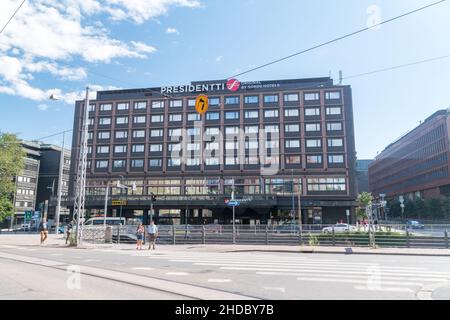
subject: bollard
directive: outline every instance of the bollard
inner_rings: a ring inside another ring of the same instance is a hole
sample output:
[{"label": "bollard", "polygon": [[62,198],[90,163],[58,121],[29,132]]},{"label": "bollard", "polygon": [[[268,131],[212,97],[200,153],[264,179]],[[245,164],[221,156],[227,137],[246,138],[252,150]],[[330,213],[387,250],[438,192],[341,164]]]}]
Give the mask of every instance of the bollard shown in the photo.
[{"label": "bollard", "polygon": [[117,231],[117,244],[120,244],[120,226],[119,224]]},{"label": "bollard", "polygon": [[407,228],[406,231],[406,236],[407,248],[410,248],[410,241],[409,232]]},{"label": "bollard", "polygon": [[336,246],[335,237],[335,230],[333,225],[332,230],[332,245],[335,246]]},{"label": "bollard", "polygon": [[303,246],[303,241],[302,232],[302,228],[299,228],[299,242],[300,246]]},{"label": "bollard", "polygon": [[268,235],[269,233],[269,229],[268,225],[266,225],[266,229],[265,238],[266,245],[269,245],[269,239]]},{"label": "bollard", "polygon": [[177,244],[176,243],[176,234],[175,227],[173,224],[172,228],[173,240],[173,245]]},{"label": "bollard", "polygon": [[206,236],[205,227],[203,224],[202,229],[202,242],[204,246],[206,243]]},{"label": "bollard", "polygon": [[105,232],[105,243],[109,243],[110,245],[112,242],[112,228],[111,226],[107,226]]},{"label": "bollard", "polygon": [[448,234],[448,230],[445,230],[445,238],[446,248],[449,249],[449,243]]}]

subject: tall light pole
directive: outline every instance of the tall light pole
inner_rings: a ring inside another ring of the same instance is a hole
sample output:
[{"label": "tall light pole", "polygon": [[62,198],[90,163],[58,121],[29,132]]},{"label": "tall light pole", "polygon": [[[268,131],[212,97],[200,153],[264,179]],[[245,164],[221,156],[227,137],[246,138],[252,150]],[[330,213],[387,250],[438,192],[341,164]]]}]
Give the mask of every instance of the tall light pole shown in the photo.
[{"label": "tall light pole", "polygon": [[59,232],[59,224],[61,209],[62,188],[63,180],[63,175],[64,169],[63,171],[65,159],[65,149],[64,151],[65,143],[65,135],[66,131],[65,131],[61,134],[63,135],[62,140],[62,146],[60,158],[59,174],[58,185],[58,195],[56,211],[55,217],[56,223],[56,234],[60,233]]},{"label": "tall light pole", "polygon": [[291,169],[291,183],[292,201],[292,205],[291,214],[293,218],[293,223],[295,226],[295,200],[294,183],[294,169]]},{"label": "tall light pole", "polygon": [[106,228],[107,211],[109,198],[109,181],[107,181],[106,186],[105,195],[104,212],[104,227]]}]

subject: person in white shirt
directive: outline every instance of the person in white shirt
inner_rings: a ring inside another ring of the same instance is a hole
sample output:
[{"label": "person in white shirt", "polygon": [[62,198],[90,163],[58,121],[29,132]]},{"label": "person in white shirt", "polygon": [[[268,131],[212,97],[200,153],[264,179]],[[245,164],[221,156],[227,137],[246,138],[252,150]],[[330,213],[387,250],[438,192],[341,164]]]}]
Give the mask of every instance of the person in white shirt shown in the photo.
[{"label": "person in white shirt", "polygon": [[149,226],[147,227],[147,231],[149,235],[149,246],[148,250],[151,250],[152,246],[154,251],[155,249],[156,238],[158,237],[158,228],[154,223],[154,221],[151,221]]}]

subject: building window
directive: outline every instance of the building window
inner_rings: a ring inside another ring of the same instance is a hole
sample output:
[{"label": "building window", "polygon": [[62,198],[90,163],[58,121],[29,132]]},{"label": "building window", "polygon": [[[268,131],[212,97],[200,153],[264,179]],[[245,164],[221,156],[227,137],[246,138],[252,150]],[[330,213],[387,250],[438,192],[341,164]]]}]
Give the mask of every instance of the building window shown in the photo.
[{"label": "building window", "polygon": [[225,165],[238,165],[239,163],[239,159],[235,157],[226,157],[225,160]]},{"label": "building window", "polygon": [[259,102],[259,97],[257,96],[248,96],[244,97],[244,103],[247,104],[258,104]]},{"label": "building window", "polygon": [[309,148],[321,148],[322,146],[322,140],[320,139],[307,139],[306,142],[306,147]]},{"label": "building window", "polygon": [[108,168],[108,161],[106,160],[98,160],[100,161],[96,161],[96,168],[101,169]]},{"label": "building window", "polygon": [[164,108],[164,101],[153,101],[152,104],[152,109],[160,109]]},{"label": "building window", "polygon": [[90,104],[89,107],[89,112],[95,112],[96,105],[94,104]]},{"label": "building window", "polygon": [[188,145],[187,143],[186,149],[187,147],[187,151],[196,151],[200,150],[200,144],[198,143],[189,143]]},{"label": "building window", "polygon": [[101,104],[100,107],[100,111],[111,111],[112,109],[112,104]]},{"label": "building window", "polygon": [[251,111],[245,111],[244,115],[245,117],[245,119],[258,119],[259,117],[259,111],[255,110]]},{"label": "building window", "polygon": [[307,156],[307,163],[310,164],[322,164],[322,155],[311,155]]},{"label": "building window", "polygon": [[181,144],[177,143],[171,143],[173,144],[168,144],[168,150],[169,152],[176,151],[181,151]]},{"label": "building window", "polygon": [[99,125],[111,125],[111,118],[107,117],[103,118],[99,118]]},{"label": "building window", "polygon": [[285,147],[288,148],[300,148],[300,140],[286,140],[285,143]]},{"label": "building window", "polygon": [[210,112],[206,114],[206,120],[219,120],[220,118],[220,113],[218,112]]},{"label": "building window", "polygon": [[220,98],[210,98],[209,101],[209,105],[212,106],[219,106],[220,104]]},{"label": "building window", "polygon": [[114,160],[113,164],[114,168],[125,168],[126,166],[126,160]]},{"label": "building window", "polygon": [[319,123],[313,123],[311,124],[306,124],[305,126],[305,130],[308,132],[317,132],[321,131],[321,124]]},{"label": "building window", "polygon": [[164,122],[164,115],[153,115],[151,118],[151,123],[160,123]]},{"label": "building window", "polygon": [[277,95],[267,95],[265,96],[264,97],[264,103],[277,103],[279,100],[279,96]]},{"label": "building window", "polygon": [[337,178],[315,178],[307,179],[308,189],[308,191],[315,192],[321,192],[346,191],[346,179],[344,178],[339,177]]},{"label": "building window", "polygon": [[239,104],[239,96],[234,96],[230,97],[225,97],[225,105],[234,105]]},{"label": "building window", "polygon": [[187,135],[190,136],[199,136],[200,134],[200,129],[198,128],[187,128]]},{"label": "building window", "polygon": [[188,107],[195,107],[196,103],[196,99],[189,99],[188,102]]},{"label": "building window", "polygon": [[171,158],[169,159],[168,160],[168,166],[171,167],[181,166],[181,159],[177,158]]},{"label": "building window", "polygon": [[344,162],[344,156],[342,155],[329,155],[328,158],[328,162],[331,164],[343,164]]},{"label": "building window", "polygon": [[157,129],[155,130],[151,130],[150,132],[150,136],[153,137],[163,137],[163,130],[161,129]]},{"label": "building window", "polygon": [[181,137],[182,133],[182,129],[178,128],[176,129],[169,129],[169,137]]},{"label": "building window", "polygon": [[97,153],[102,154],[109,154],[109,146],[98,146],[97,149]]},{"label": "building window", "polygon": [[252,156],[254,157],[245,157],[245,164],[248,165],[258,165],[259,163],[259,158],[256,156]]},{"label": "building window", "polygon": [[147,108],[147,102],[135,102],[134,105],[134,109],[137,110],[142,110]]},{"label": "building window", "polygon": [[220,147],[218,142],[209,142],[205,144],[205,150],[219,150]]},{"label": "building window", "polygon": [[317,93],[305,93],[304,96],[304,100],[307,101],[319,101],[320,99],[320,95],[317,91]]},{"label": "building window", "polygon": [[127,151],[127,145],[118,145],[114,146],[114,153],[126,153]]},{"label": "building window", "polygon": [[264,111],[264,117],[267,118],[278,118],[279,116],[279,111],[277,110],[268,110]]},{"label": "building window", "polygon": [[192,113],[188,114],[188,121],[200,121],[200,114],[196,113]]},{"label": "building window", "polygon": [[305,108],[305,116],[320,116],[320,108]]},{"label": "building window", "polygon": [[151,144],[150,147],[150,152],[162,152],[163,150],[163,145],[161,144]]},{"label": "building window", "polygon": [[299,115],[299,109],[285,109],[285,117],[298,117]]},{"label": "building window", "polygon": [[93,132],[88,132],[88,140],[92,140],[93,138]]},{"label": "building window", "polygon": [[129,108],[129,103],[118,103],[117,106],[117,110],[120,111],[128,110]]},{"label": "building window", "polygon": [[141,144],[134,144],[136,145],[132,145],[132,152],[135,153],[143,153],[145,150],[145,146]]},{"label": "building window", "polygon": [[327,107],[326,110],[326,115],[341,115],[342,113],[342,111],[340,107]]},{"label": "building window", "polygon": [[290,164],[300,164],[301,162],[301,157],[299,156],[286,156],[285,161],[285,163],[289,165]]},{"label": "building window", "polygon": [[129,118],[127,117],[117,117],[116,120],[116,124],[119,125],[124,124],[128,124]]},{"label": "building window", "polygon": [[266,149],[279,149],[279,141],[277,140],[267,140],[269,141],[265,141]]},{"label": "building window", "polygon": [[246,141],[245,144],[245,148],[248,149],[258,149],[259,147],[259,142],[257,141]]},{"label": "building window", "polygon": [[208,136],[215,136],[220,135],[220,129],[215,127],[208,127],[210,128],[206,128],[205,133]]},{"label": "building window", "polygon": [[133,138],[145,138],[145,130],[133,130]]},{"label": "building window", "polygon": [[259,132],[259,126],[246,126],[245,129],[245,133],[248,134],[258,134]]},{"label": "building window", "polygon": [[339,100],[341,99],[341,95],[340,91],[335,91],[331,92],[326,92],[325,95],[326,100]]},{"label": "building window", "polygon": [[138,160],[132,160],[132,164],[131,164],[133,168],[140,168],[144,167],[144,160],[140,159]]},{"label": "building window", "polygon": [[181,122],[182,120],[182,114],[170,114],[169,117],[169,121],[172,122]]},{"label": "building window", "polygon": [[116,131],[115,134],[115,138],[118,139],[124,139],[128,138],[128,131]]},{"label": "building window", "polygon": [[226,127],[225,130],[225,134],[228,135],[235,135],[239,134],[239,127],[235,126],[236,127]]},{"label": "building window", "polygon": [[344,146],[343,139],[328,139],[328,147],[342,147]]},{"label": "building window", "polygon": [[134,124],[145,124],[146,122],[146,116],[134,116],[133,121]]},{"label": "building window", "polygon": [[240,112],[236,111],[231,111],[233,112],[225,112],[225,119],[228,120],[238,120],[239,118]]},{"label": "building window", "polygon": [[89,118],[88,123],[89,126],[93,126],[94,124],[95,119],[93,118]]},{"label": "building window", "polygon": [[98,132],[98,139],[110,139],[110,132],[106,131],[100,131],[102,132]]},{"label": "building window", "polygon": [[220,165],[220,159],[218,158],[213,157],[209,157],[205,159],[205,164],[208,166],[215,166]]},{"label": "building window", "polygon": [[225,145],[225,149],[228,150],[239,150],[239,142],[236,142],[232,141],[230,142],[226,142]]},{"label": "building window", "polygon": [[171,100],[170,103],[170,108],[182,108],[183,106],[183,101],[181,100]]},{"label": "building window", "polygon": [[289,125],[285,125],[285,132],[287,133],[292,132],[290,133],[295,132],[299,132],[300,130],[300,128],[298,124],[287,124]]},{"label": "building window", "polygon": [[199,166],[200,164],[200,159],[198,158],[187,158],[186,165],[189,166]]},{"label": "building window", "polygon": [[277,125],[266,125],[264,128],[266,133],[278,133],[279,131],[279,126]]},{"label": "building window", "polygon": [[284,101],[287,102],[298,102],[299,100],[299,95],[297,94],[285,94],[284,97]]},{"label": "building window", "polygon": [[327,131],[342,131],[342,123],[340,122],[330,122],[332,123],[327,123]]},{"label": "building window", "polygon": [[149,162],[149,166],[152,167],[161,167],[162,165],[162,159],[150,159]]}]

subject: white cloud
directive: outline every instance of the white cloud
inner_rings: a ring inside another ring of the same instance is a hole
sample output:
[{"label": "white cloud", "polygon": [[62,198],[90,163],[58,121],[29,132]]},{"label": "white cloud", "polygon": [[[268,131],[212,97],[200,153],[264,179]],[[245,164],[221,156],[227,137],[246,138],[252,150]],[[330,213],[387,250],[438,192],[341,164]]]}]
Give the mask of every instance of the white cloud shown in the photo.
[{"label": "white cloud", "polygon": [[[0,41],[0,93],[17,95],[34,100],[46,100],[50,91],[33,87],[29,82],[34,79],[34,74],[45,72],[63,80],[76,81],[85,79],[87,75],[85,68],[73,66],[65,66],[75,59],[80,59],[86,62],[95,63],[109,63],[118,58],[146,59],[158,49],[141,41],[125,41],[113,38],[100,19],[105,17],[115,20],[130,20],[139,24],[167,13],[173,7],[197,8],[202,6],[198,0],[36,0],[25,2],[21,9],[2,34]],[[17,0],[0,0],[0,21],[7,21],[18,5]],[[90,25],[87,21],[96,20]],[[71,93],[67,95],[71,101]]]},{"label": "white cloud", "polygon": [[180,34],[178,30],[175,28],[168,28],[166,31],[166,33],[171,34],[175,34],[179,35]]},{"label": "white cloud", "polygon": [[37,106],[40,111],[47,111],[49,107],[48,105],[44,104],[40,104]]},{"label": "white cloud", "polygon": [[223,56],[218,56],[216,59],[217,62],[222,62],[223,58]]}]

